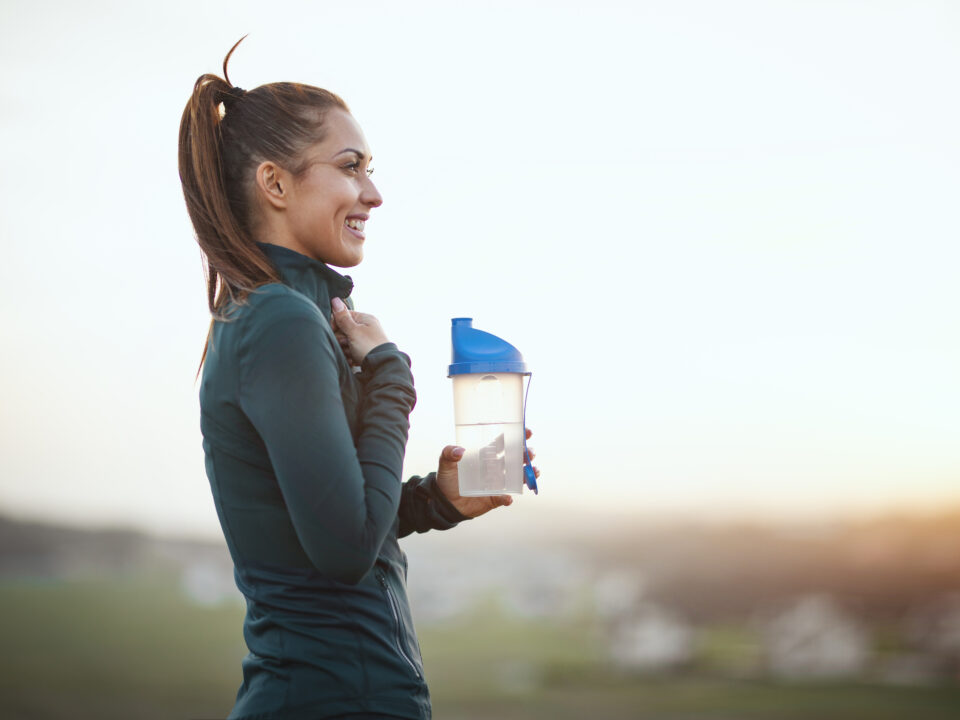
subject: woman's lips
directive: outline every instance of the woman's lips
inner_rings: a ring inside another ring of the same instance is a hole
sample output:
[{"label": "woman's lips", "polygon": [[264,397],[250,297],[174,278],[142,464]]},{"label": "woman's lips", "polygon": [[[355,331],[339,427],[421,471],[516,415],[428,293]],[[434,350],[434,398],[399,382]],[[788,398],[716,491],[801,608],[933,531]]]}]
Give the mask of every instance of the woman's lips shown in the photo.
[{"label": "woman's lips", "polygon": [[364,226],[365,228],[365,220],[349,219],[344,224],[344,228],[360,240],[365,239]]}]

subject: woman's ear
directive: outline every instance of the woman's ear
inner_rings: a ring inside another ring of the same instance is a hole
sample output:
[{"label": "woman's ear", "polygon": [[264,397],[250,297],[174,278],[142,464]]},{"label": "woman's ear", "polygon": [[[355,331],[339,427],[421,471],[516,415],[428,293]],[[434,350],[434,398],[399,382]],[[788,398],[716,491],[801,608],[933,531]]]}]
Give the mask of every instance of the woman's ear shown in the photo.
[{"label": "woman's ear", "polygon": [[288,189],[290,180],[289,174],[276,164],[270,161],[264,161],[256,168],[255,181],[258,194],[272,207],[279,210],[286,209],[289,197]]}]

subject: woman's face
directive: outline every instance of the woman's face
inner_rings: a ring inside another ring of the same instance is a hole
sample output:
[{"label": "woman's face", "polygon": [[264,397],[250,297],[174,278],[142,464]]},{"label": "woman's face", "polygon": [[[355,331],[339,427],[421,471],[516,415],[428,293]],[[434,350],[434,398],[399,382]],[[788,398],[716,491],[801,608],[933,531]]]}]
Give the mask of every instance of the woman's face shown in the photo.
[{"label": "woman's face", "polygon": [[326,133],[325,140],[307,148],[305,159],[309,164],[305,172],[294,179],[287,208],[287,220],[294,250],[334,266],[346,268],[356,266],[363,258],[363,245],[365,238],[365,225],[371,210],[382,203],[382,198],[369,177],[371,154],[360,127],[350,114],[338,108],[327,112],[324,124]]}]

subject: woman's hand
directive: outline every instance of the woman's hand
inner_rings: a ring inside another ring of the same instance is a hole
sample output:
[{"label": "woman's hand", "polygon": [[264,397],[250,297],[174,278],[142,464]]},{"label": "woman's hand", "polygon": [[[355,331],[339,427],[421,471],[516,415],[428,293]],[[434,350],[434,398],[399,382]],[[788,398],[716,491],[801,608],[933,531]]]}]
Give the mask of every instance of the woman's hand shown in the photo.
[{"label": "woman's hand", "polygon": [[[458,464],[464,453],[464,449],[450,444],[444,448],[441,454],[436,479],[437,484],[446,497],[460,513],[469,518],[477,517],[497,507],[511,505],[514,498],[510,495],[478,496],[461,496],[459,492]],[[528,448],[531,461],[535,456],[533,450]],[[534,467],[535,476],[539,478],[541,472]],[[529,439],[532,433],[528,428],[525,435]]]},{"label": "woman's hand", "polygon": [[369,351],[381,344],[389,342],[377,319],[372,315],[349,310],[340,298],[334,297],[331,302],[332,312],[332,327],[336,337],[351,363],[359,367]]}]

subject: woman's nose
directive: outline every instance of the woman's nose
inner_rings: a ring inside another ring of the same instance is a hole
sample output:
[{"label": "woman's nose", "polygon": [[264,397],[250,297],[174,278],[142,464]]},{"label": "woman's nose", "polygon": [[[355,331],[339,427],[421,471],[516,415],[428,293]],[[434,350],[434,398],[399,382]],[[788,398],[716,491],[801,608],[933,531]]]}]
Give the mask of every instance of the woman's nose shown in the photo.
[{"label": "woman's nose", "polygon": [[373,182],[368,178],[366,181],[365,186],[361,194],[361,201],[372,208],[375,207],[379,207],[382,203],[382,197]]}]

